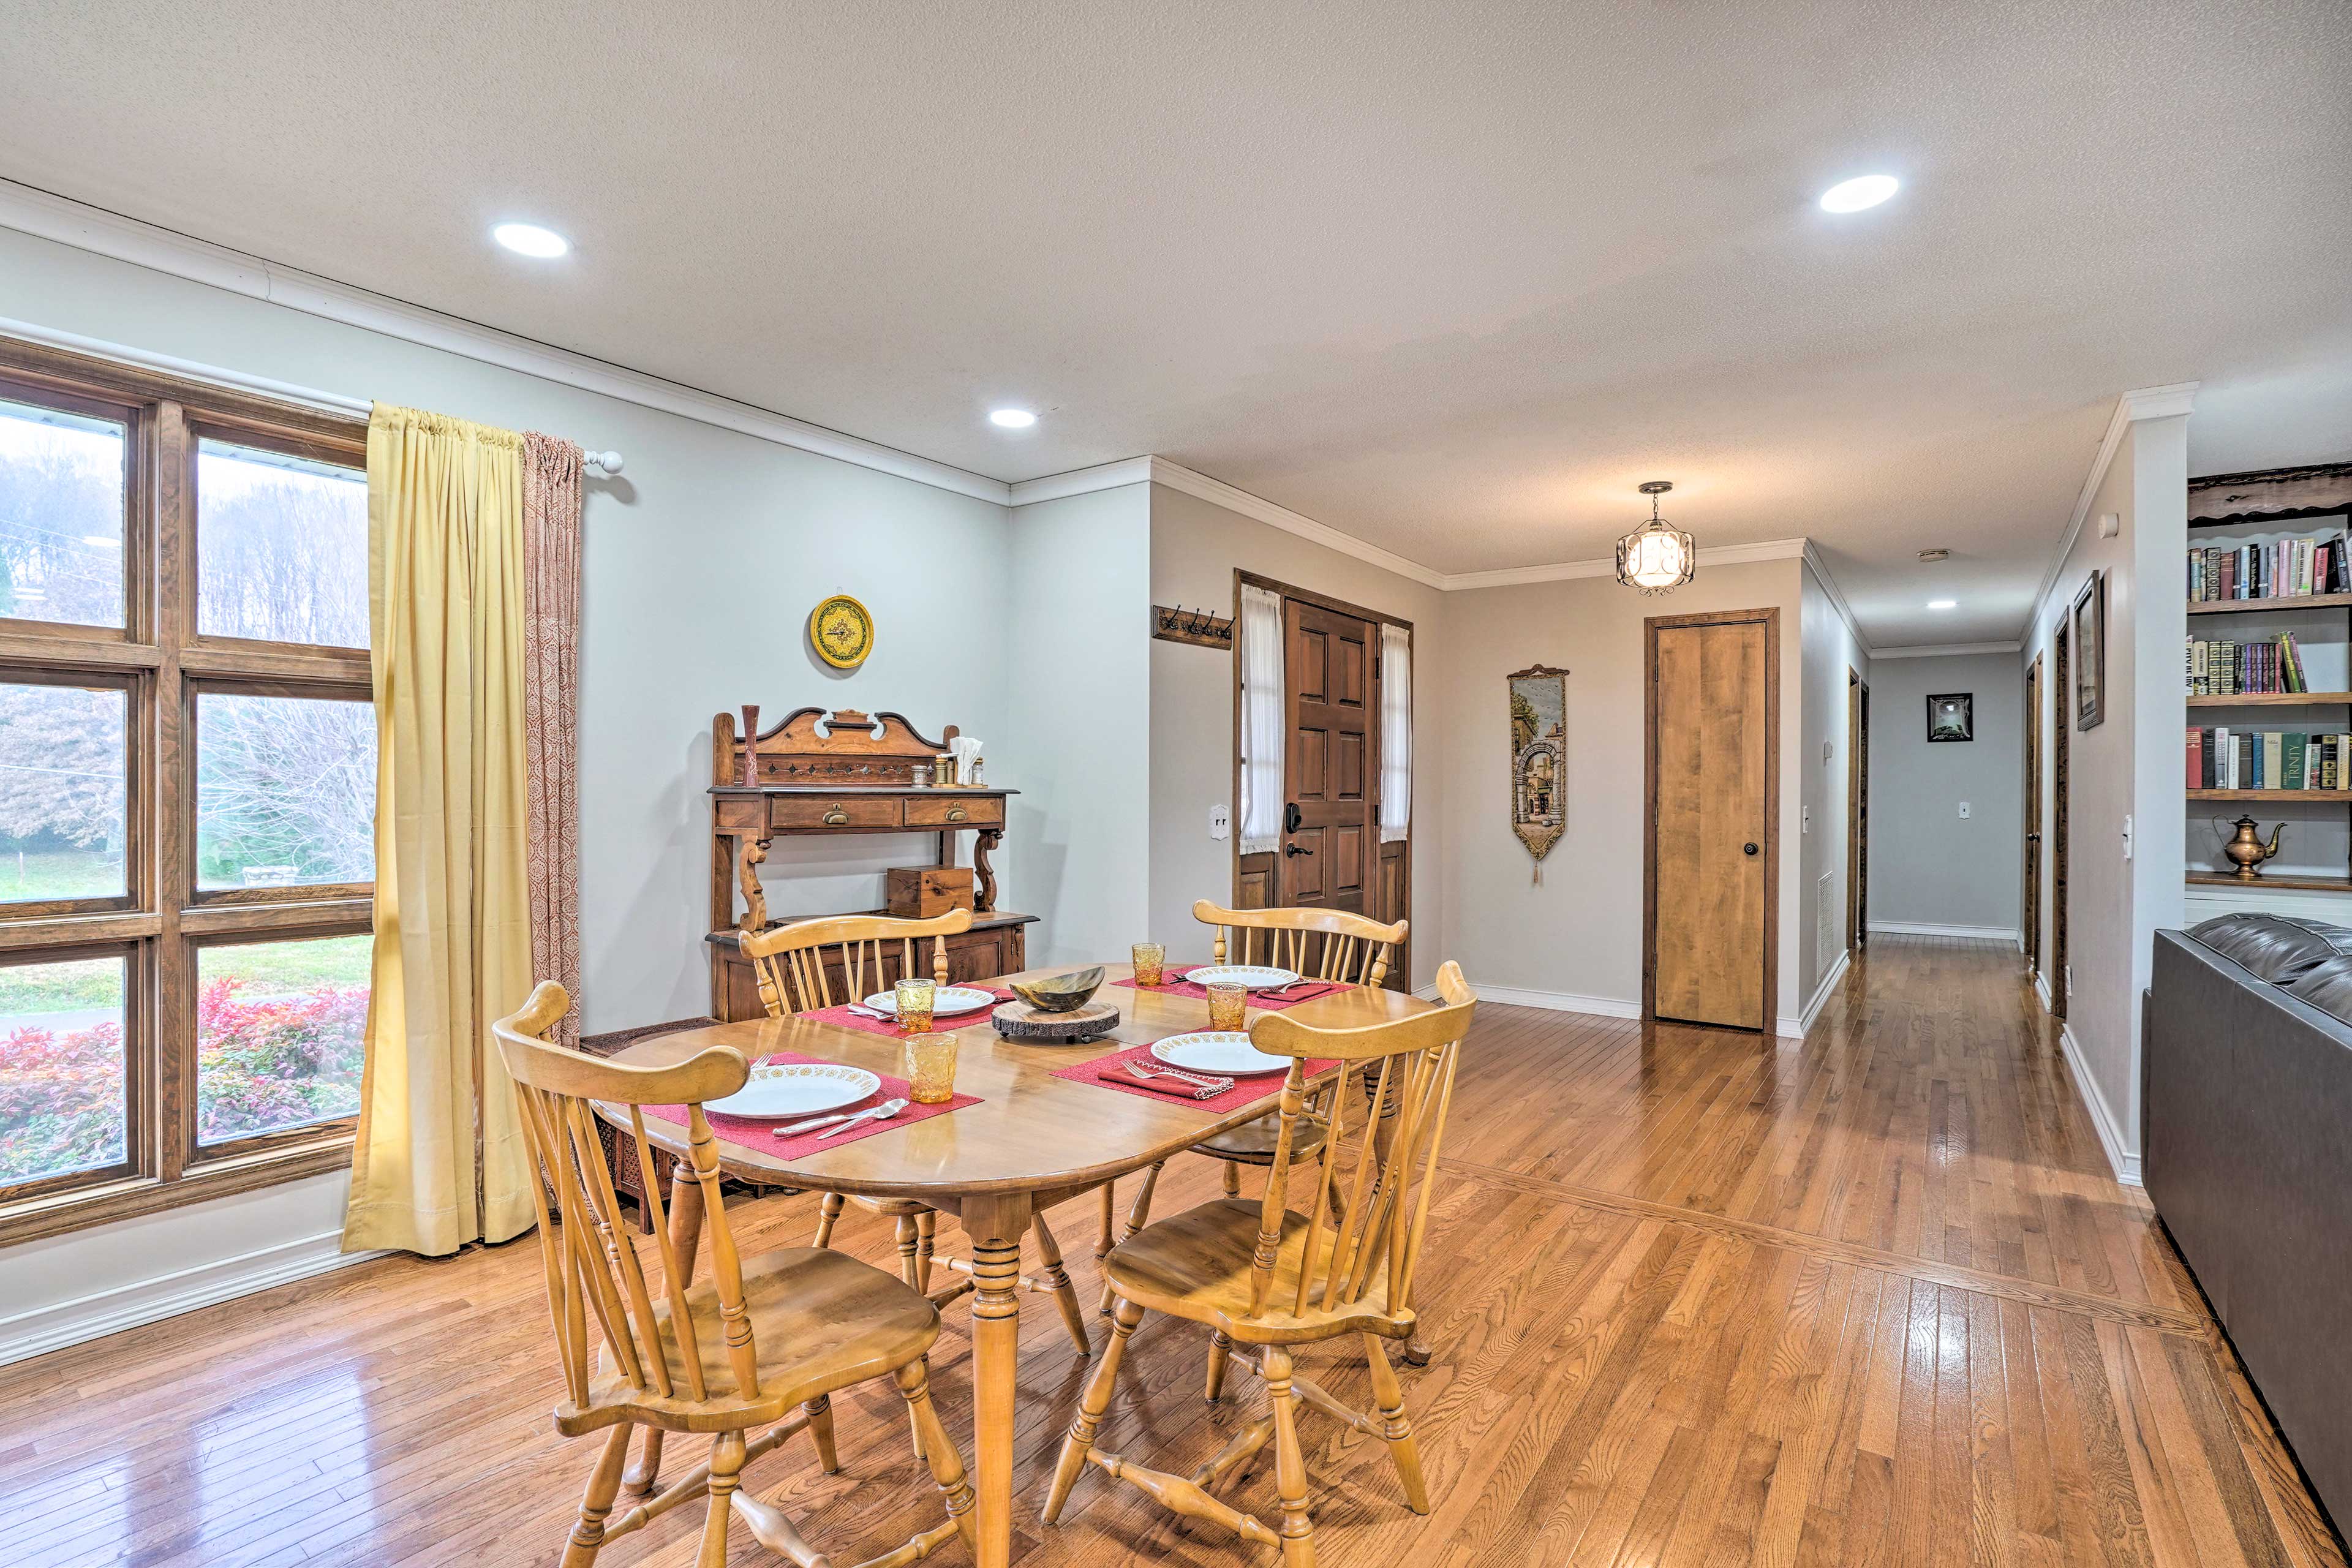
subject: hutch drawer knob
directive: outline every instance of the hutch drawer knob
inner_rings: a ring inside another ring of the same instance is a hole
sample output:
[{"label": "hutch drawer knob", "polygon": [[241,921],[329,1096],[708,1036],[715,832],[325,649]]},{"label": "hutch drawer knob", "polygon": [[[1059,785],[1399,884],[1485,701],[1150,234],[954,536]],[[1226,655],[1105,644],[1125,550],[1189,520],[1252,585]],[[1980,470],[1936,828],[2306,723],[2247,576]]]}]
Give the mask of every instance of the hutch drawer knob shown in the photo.
[{"label": "hutch drawer knob", "polygon": [[946,814],[945,820],[950,822],[960,822],[967,819],[968,814],[965,807],[959,805],[951,807]]},{"label": "hutch drawer knob", "polygon": [[849,820],[846,813],[841,805],[836,803],[829,805],[821,820],[824,825],[833,826],[845,825]]}]

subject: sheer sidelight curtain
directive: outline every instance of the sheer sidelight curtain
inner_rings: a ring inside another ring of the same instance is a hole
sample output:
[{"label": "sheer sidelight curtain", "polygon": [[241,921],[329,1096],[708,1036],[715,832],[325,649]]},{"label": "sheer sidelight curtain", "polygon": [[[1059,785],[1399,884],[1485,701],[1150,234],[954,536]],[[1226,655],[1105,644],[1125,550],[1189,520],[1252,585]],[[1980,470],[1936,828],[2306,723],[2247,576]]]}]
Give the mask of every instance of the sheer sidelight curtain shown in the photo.
[{"label": "sheer sidelight curtain", "polygon": [[1285,700],[1283,600],[1276,592],[1247,584],[1241,589],[1241,754],[1240,852],[1244,855],[1273,852],[1281,847],[1286,746]]},{"label": "sheer sidelight curtain", "polygon": [[[446,1254],[472,1240],[503,1241],[531,1227],[530,1179],[513,1089],[491,1046],[488,1023],[520,1006],[534,983],[533,830],[543,814],[562,824],[559,858],[574,858],[570,782],[536,803],[526,713],[531,691],[555,698],[569,724],[571,653],[535,661],[527,604],[544,614],[543,637],[572,638],[577,600],[577,452],[532,448],[515,433],[379,403],[371,416],[368,456],[372,665],[379,740],[373,1003],[343,1247]],[[549,526],[526,529],[534,491]],[[541,463],[571,485],[548,487]],[[532,678],[534,661],[555,676]]]},{"label": "sheer sidelight curtain", "polygon": [[1409,835],[1412,768],[1412,697],[1411,633],[1400,626],[1384,623],[1381,629],[1381,793],[1379,832],[1382,843],[1404,840]]}]

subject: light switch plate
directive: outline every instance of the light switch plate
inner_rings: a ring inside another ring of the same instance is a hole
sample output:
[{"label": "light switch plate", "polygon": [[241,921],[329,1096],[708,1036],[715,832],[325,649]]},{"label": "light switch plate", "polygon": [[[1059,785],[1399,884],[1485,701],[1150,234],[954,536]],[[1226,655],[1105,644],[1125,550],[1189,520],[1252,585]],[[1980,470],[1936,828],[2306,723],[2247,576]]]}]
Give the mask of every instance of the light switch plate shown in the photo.
[{"label": "light switch plate", "polygon": [[1970,805],[1968,801],[1958,803],[1958,813],[1959,819],[1966,820],[1970,818]]},{"label": "light switch plate", "polygon": [[1227,839],[1230,833],[1230,819],[1227,806],[1222,804],[1211,805],[1209,815],[1209,834],[1212,839],[1221,841]]}]

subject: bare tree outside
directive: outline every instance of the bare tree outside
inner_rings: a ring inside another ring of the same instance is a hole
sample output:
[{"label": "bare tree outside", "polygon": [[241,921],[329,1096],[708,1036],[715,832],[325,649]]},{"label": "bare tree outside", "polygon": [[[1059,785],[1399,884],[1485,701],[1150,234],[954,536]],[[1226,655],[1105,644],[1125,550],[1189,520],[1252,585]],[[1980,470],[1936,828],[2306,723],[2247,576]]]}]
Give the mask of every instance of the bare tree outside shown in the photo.
[{"label": "bare tree outside", "polygon": [[362,648],[368,646],[367,494],[364,475],[351,470],[205,439],[198,453],[198,630],[205,635]]},{"label": "bare tree outside", "polygon": [[197,699],[197,844],[199,885],[208,888],[317,882],[368,882],[373,876],[373,831],[376,778],[376,731],[373,707],[365,702],[206,692]]},{"label": "bare tree outside", "polygon": [[123,542],[126,437],[121,425],[0,401],[0,616],[108,626],[123,625]]}]

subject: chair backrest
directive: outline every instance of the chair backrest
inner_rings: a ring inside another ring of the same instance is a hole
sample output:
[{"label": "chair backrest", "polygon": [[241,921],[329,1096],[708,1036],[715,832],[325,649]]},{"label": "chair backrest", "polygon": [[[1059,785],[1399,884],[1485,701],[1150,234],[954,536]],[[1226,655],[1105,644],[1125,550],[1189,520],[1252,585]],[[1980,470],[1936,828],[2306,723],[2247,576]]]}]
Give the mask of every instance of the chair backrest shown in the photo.
[{"label": "chair backrest", "polygon": [[[548,1300],[568,1390],[575,1405],[590,1402],[591,1318],[609,1348],[612,1361],[637,1390],[667,1397],[710,1399],[686,1299],[688,1284],[672,1245],[657,1183],[646,1182],[645,1195],[670,1311],[666,1322],[656,1314],[635,1238],[621,1217],[592,1101],[626,1104],[640,1171],[654,1171],[642,1106],[684,1104],[688,1117],[690,1166],[703,1194],[713,1277],[735,1388],[715,1392],[747,1400],[758,1397],[757,1352],[744,1303],[739,1256],[721,1203],[718,1152],[701,1102],[732,1094],[747,1081],[750,1064],[734,1049],[715,1047],[666,1068],[629,1067],[585,1055],[545,1037],[571,1006],[562,986],[542,981],[520,1011],[493,1025],[504,1065],[515,1083],[526,1140],[542,1180],[532,1184]],[[668,1347],[675,1346],[688,1386],[675,1388]]]},{"label": "chair backrest", "polygon": [[[1294,1058],[1281,1097],[1277,1142],[1261,1213],[1261,1230],[1253,1266],[1251,1316],[1272,1310],[1294,1315],[1360,1301],[1376,1279],[1385,1279],[1387,1310],[1391,1315],[1406,1309],[1422,1246],[1461,1041],[1469,1028],[1476,999],[1456,963],[1448,961],[1435,977],[1441,1006],[1353,1028],[1318,1029],[1283,1011],[1262,1015],[1249,1030],[1253,1045],[1265,1053]],[[1339,1080],[1328,1100],[1328,1126],[1295,1289],[1287,1300],[1269,1301],[1282,1240],[1294,1136],[1305,1120],[1306,1060],[1339,1058]],[[1335,1182],[1344,1190],[1344,1218],[1329,1224]],[[1360,1079],[1369,1087],[1369,1096],[1350,1091]],[[1351,1105],[1362,1120],[1349,1125]]]},{"label": "chair backrest", "polygon": [[[926,935],[933,938],[931,976],[941,987],[948,984],[948,949],[945,937],[970,930],[972,912],[959,909],[932,918],[917,920],[856,915],[809,920],[740,937],[740,950],[752,965],[763,1007],[771,1017],[855,1002],[887,986],[886,948],[894,942],[898,947],[898,977],[918,976],[916,942]],[[831,970],[837,967],[842,976],[842,994],[835,995]]]},{"label": "chair backrest", "polygon": [[1192,907],[1195,920],[1216,928],[1213,952],[1216,963],[1255,963],[1288,968],[1311,978],[1374,986],[1383,984],[1395,946],[1405,940],[1410,925],[1406,920],[1387,925],[1348,911],[1307,906],[1232,910],[1202,899]]}]

